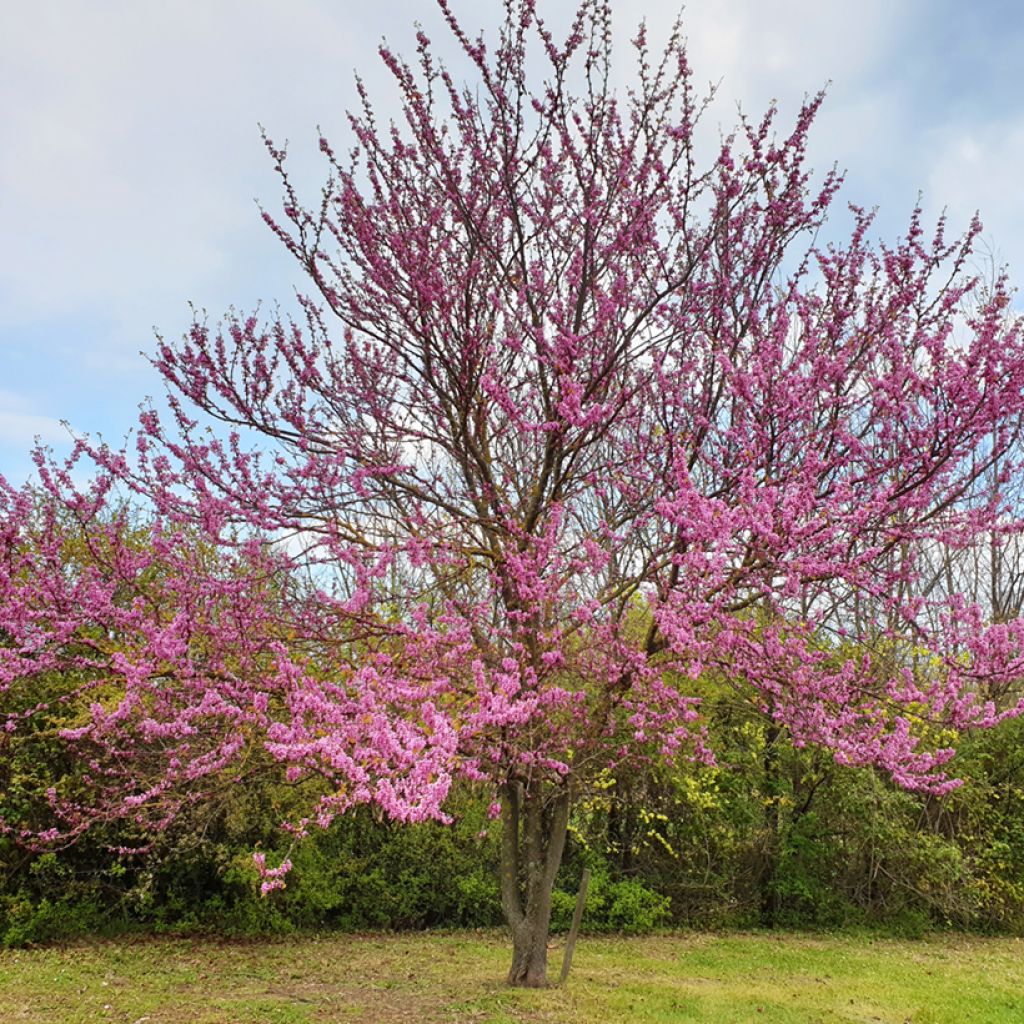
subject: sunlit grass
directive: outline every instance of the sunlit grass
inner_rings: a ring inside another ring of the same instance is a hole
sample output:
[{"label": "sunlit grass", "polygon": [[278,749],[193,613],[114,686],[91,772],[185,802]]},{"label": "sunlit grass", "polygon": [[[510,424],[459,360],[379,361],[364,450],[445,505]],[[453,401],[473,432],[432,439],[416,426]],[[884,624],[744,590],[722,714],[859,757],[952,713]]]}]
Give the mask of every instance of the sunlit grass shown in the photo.
[{"label": "sunlit grass", "polygon": [[[1024,944],[1018,940],[940,936],[917,941],[759,934],[685,935],[633,939],[581,938],[570,983],[564,990],[510,991],[501,982],[509,952],[504,936],[493,932],[389,936],[329,936],[246,942],[188,939],[117,940],[0,954],[0,1021],[57,1024],[88,1022],[235,1024],[347,1021],[601,1022],[701,1022],[705,1024],[828,1022],[883,1022],[895,1024],[1016,1024],[1024,1020]],[[552,975],[556,974],[562,950],[552,951]]]}]

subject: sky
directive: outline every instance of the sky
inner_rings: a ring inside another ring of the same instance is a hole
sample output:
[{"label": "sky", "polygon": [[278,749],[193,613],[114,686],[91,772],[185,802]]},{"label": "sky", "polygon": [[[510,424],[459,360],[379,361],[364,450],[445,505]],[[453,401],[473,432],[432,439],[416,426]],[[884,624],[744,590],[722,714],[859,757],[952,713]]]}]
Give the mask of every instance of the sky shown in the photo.
[{"label": "sky", "polygon": [[[31,473],[30,451],[36,438],[62,452],[73,430],[120,443],[134,423],[140,402],[163,389],[146,356],[158,335],[173,339],[188,329],[192,307],[218,314],[291,300],[302,274],[261,222],[257,202],[276,210],[280,191],[257,126],[289,145],[290,162],[305,195],[314,201],[324,175],[317,148],[318,124],[339,150],[346,148],[345,109],[355,104],[354,72],[360,72],[383,117],[395,110],[395,91],[375,52],[383,36],[398,51],[410,53],[417,19],[443,55],[453,48],[433,0],[174,0],[0,0],[0,474],[19,483]],[[1009,0],[859,0],[691,0],[682,15],[697,85],[718,84],[705,129],[711,141],[736,123],[737,106],[755,118],[775,99],[784,127],[805,94],[829,87],[810,145],[811,165],[826,171],[835,163],[847,173],[843,199],[878,209],[878,234],[891,239],[904,228],[918,197],[932,218],[944,209],[957,230],[980,210],[988,250],[1024,284],[1024,72],[1024,6]],[[628,81],[629,39],[642,16],[654,42],[664,38],[680,6],[675,0],[613,0],[618,67]],[[500,0],[451,0],[472,34],[498,25]],[[541,13],[556,25],[566,20],[568,0],[538,0]]]}]

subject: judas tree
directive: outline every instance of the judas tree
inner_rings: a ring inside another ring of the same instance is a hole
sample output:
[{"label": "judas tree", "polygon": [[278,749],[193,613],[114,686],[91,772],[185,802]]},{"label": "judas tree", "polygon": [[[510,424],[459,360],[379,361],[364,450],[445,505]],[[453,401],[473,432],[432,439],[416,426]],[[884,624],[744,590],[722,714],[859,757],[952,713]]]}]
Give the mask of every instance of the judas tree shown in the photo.
[{"label": "judas tree", "polygon": [[955,785],[939,735],[992,724],[1020,708],[1007,697],[1022,668],[1019,619],[992,624],[957,592],[927,593],[918,584],[934,550],[967,547],[978,532],[1017,528],[998,498],[1013,469],[1024,399],[1024,342],[1009,314],[1006,282],[979,291],[967,271],[978,224],[953,241],[914,213],[907,234],[890,246],[871,241],[871,216],[854,208],[845,240],[819,246],[841,180],[832,172],[815,182],[806,166],[805,145],[822,97],[808,99],[787,132],[776,129],[776,113],[742,124],[701,163],[697,127],[701,112],[679,27],[656,57],[639,30],[633,87],[618,95],[612,81],[610,3],[583,0],[564,39],[549,31],[531,0],[510,0],[493,48],[470,36],[442,0],[438,6],[474,77],[460,85],[421,31],[414,61],[380,48],[401,97],[401,120],[381,124],[361,83],[347,151],[319,141],[331,173],[317,202],[304,206],[287,171],[285,153],[267,141],[283,184],[283,211],[263,217],[309,278],[296,318],[229,315],[218,329],[198,321],[179,344],[161,342],[154,361],[168,386],[171,416],[145,411],[133,456],[92,447],[102,472],[146,495],[164,521],[194,523],[219,540],[246,537],[305,573],[305,595],[319,610],[276,638],[281,657],[258,672],[230,672],[230,692],[211,676],[203,700],[185,691],[169,731],[230,704],[250,743],[261,743],[297,777],[327,778],[297,835],[359,801],[377,801],[394,814],[437,813],[450,778],[459,773],[493,789],[502,829],[501,898],[514,943],[511,984],[544,985],[552,891],[574,799],[596,774],[652,759],[708,758],[688,682],[708,671],[757,692],[763,710],[799,744],[821,744],[841,763],[877,766],[902,786],[941,792]]}]

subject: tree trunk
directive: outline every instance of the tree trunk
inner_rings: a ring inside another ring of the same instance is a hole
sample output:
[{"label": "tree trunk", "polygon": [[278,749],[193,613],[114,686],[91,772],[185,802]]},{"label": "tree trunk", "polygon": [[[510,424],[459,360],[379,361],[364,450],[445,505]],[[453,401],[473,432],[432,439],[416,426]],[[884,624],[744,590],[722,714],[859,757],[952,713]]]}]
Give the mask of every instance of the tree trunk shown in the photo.
[{"label": "tree trunk", "polygon": [[513,952],[512,963],[506,980],[510,986],[537,988],[547,987],[547,949],[549,921],[525,921],[520,928],[512,927],[513,943]]},{"label": "tree trunk", "polygon": [[502,798],[501,894],[503,911],[513,937],[513,958],[507,981],[510,986],[543,987],[547,985],[547,946],[549,936],[553,885],[564,849],[568,822],[569,794],[565,788],[547,789],[536,783],[510,782],[503,787]]}]

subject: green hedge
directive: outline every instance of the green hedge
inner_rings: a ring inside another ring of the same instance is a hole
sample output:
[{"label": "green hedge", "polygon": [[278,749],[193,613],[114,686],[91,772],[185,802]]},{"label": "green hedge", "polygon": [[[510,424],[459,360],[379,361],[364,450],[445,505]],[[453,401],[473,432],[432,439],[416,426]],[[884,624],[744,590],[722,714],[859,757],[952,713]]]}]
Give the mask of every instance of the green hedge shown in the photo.
[{"label": "green hedge", "polygon": [[[942,800],[904,792],[871,771],[837,768],[822,754],[796,749],[761,716],[724,701],[706,706],[721,763],[604,779],[575,807],[567,852],[554,900],[554,928],[567,928],[583,866],[594,872],[583,926],[589,930],[637,933],[664,926],[873,927],[913,935],[933,926],[1024,933],[1024,723],[1014,721],[965,740],[955,765],[966,785]],[[161,839],[149,857],[119,860],[105,851],[123,838],[108,830],[63,851],[31,856],[0,840],[0,941],[7,946],[43,942],[76,934],[136,929],[255,935],[305,929],[377,929],[493,926],[501,922],[497,874],[497,826],[485,813],[491,794],[462,787],[450,803],[455,824],[398,825],[380,820],[363,807],[293,849],[294,868],[285,890],[260,898],[251,854],[258,847],[273,861],[286,853],[286,838],[277,825],[302,798],[293,788],[267,783],[228,787],[220,803],[199,806]],[[35,814],[32,794],[69,766],[43,756],[52,746],[44,733],[25,749],[25,762],[7,761],[8,801],[0,813]]]}]

